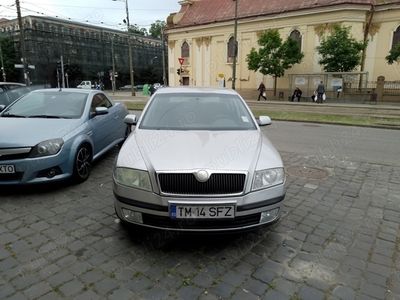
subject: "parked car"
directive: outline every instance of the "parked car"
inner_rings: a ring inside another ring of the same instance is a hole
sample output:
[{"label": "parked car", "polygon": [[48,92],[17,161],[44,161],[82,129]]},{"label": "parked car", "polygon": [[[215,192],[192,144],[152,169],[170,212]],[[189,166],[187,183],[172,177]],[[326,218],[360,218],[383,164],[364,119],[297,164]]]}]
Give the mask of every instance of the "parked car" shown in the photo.
[{"label": "parked car", "polygon": [[[119,90],[124,91],[130,91],[132,86],[133,85],[125,85],[121,87],[120,86]],[[143,90],[143,85],[135,85],[134,87],[135,91],[139,91]]]},{"label": "parked car", "polygon": [[117,159],[113,176],[116,214],[123,224],[131,224],[161,229],[187,231],[227,231],[251,228],[277,221],[285,194],[285,173],[280,155],[265,135],[260,131],[260,126],[271,124],[271,119],[265,115],[256,120],[242,98],[234,90],[191,88],[161,88],[149,101],[139,119],[134,115],[128,115],[125,119],[125,123],[137,126],[122,147]]},{"label": "parked car", "polygon": [[93,85],[91,81],[82,81],[77,87],[77,88],[82,89],[90,89],[95,88],[94,83]]},{"label": "parked car", "polygon": [[9,82],[0,82],[0,106],[7,106],[20,97],[30,91],[25,85],[25,84]]},{"label": "parked car", "polygon": [[65,179],[71,177],[77,182],[82,182],[89,177],[92,162],[114,146],[125,139],[130,129],[123,121],[128,112],[124,105],[112,102],[103,92],[94,90],[66,89],[61,90],[55,89],[42,89],[28,93],[10,105],[0,113],[0,185],[6,185],[40,183]]}]

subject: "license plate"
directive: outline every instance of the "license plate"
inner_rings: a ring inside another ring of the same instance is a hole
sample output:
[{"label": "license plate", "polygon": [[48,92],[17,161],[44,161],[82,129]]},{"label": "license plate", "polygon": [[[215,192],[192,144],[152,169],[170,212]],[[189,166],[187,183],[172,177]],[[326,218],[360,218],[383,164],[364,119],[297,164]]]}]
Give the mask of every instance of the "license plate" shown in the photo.
[{"label": "license plate", "polygon": [[234,205],[217,205],[213,206],[203,205],[192,206],[186,205],[182,205],[170,204],[170,214],[171,218],[178,219],[223,219],[230,218],[228,219],[234,218],[235,214],[235,209]]},{"label": "license plate", "polygon": [[11,174],[15,173],[15,169],[14,165],[0,165],[0,174]]}]

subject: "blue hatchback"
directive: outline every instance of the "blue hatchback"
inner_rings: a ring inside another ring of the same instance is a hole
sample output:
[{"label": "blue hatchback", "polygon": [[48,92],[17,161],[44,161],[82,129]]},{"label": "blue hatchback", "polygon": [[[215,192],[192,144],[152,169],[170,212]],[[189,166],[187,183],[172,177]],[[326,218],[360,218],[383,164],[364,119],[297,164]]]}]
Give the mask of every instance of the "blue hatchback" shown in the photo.
[{"label": "blue hatchback", "polygon": [[45,89],[33,91],[22,97],[9,106],[0,113],[0,185],[6,185],[40,183],[64,179],[72,177],[76,182],[82,182],[89,177],[92,162],[117,144],[122,142],[130,132],[130,127],[124,123],[124,118],[128,113],[126,107],[119,103],[113,103],[102,91],[75,89]]}]

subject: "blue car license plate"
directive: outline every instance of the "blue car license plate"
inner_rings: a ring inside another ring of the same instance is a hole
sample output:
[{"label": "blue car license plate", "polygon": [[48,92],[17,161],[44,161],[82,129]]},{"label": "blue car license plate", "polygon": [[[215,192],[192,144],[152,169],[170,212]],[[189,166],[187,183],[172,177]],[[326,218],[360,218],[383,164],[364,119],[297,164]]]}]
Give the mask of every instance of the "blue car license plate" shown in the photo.
[{"label": "blue car license plate", "polygon": [[13,174],[15,173],[15,169],[14,165],[0,165],[0,174]]}]

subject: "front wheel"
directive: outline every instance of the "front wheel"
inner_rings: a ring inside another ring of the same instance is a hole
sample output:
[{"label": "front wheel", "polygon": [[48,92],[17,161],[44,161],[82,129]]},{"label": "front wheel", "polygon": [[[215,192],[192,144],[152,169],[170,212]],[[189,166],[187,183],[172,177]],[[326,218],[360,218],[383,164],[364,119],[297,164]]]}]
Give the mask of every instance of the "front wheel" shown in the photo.
[{"label": "front wheel", "polygon": [[81,145],[83,146],[80,146],[76,154],[74,163],[73,178],[75,182],[79,183],[83,182],[88,179],[89,175],[90,175],[91,167],[92,156],[90,147],[86,145]]}]

